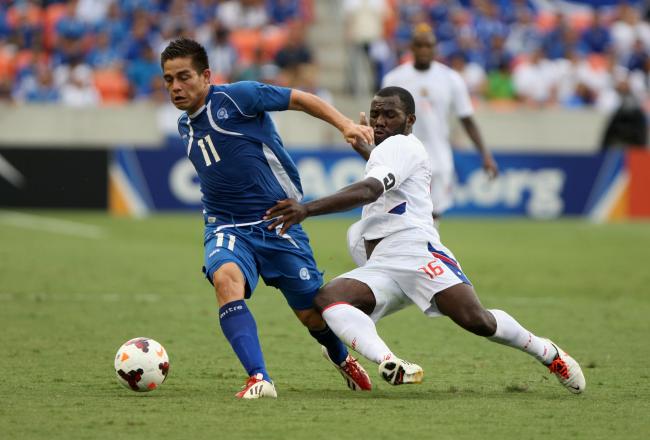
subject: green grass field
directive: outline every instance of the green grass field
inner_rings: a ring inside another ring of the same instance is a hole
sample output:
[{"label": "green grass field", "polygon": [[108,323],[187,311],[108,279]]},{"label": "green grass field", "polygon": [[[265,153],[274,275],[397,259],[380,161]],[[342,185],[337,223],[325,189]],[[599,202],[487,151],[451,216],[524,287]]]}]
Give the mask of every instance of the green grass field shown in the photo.
[{"label": "green grass field", "polygon": [[[428,319],[412,307],[380,322],[379,331],[398,354],[425,367],[425,382],[418,386],[392,387],[380,380],[372,363],[363,360],[376,386],[371,393],[350,393],[339,375],[321,358],[319,348],[297,322],[278,291],[261,286],[249,303],[256,317],[267,362],[279,393],[278,400],[238,401],[233,398],[246,376],[220,331],[213,292],[201,276],[202,226],[199,216],[158,216],[142,220],[116,219],[100,214],[43,211],[17,215],[0,211],[0,439],[62,438],[71,439],[159,438],[182,439],[530,439],[535,438],[650,439],[650,224],[593,225],[581,221],[537,222],[518,220],[446,220],[442,227],[443,242],[455,252],[487,308],[504,308],[534,333],[552,338],[582,363],[588,385],[585,394],[574,397],[529,356],[466,333],[445,318]],[[172,367],[167,382],[156,392],[138,395],[120,386],[114,377],[113,356],[123,341],[136,336],[151,336],[166,346]],[[344,243],[348,219],[319,219],[306,223],[318,261],[328,279],[353,267]],[[52,218],[86,225],[52,222]]]}]

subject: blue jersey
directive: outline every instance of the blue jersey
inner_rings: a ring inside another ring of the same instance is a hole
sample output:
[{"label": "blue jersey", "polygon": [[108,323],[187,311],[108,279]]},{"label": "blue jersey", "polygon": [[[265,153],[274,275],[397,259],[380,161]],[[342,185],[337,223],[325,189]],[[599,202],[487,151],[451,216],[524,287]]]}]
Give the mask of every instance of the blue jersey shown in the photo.
[{"label": "blue jersey", "polygon": [[278,200],[289,198],[302,199],[302,189],[297,169],[284,147],[273,122],[267,112],[288,110],[291,89],[272,86],[256,82],[246,81],[231,84],[211,86],[204,105],[192,115],[184,114],[179,118],[178,126],[181,137],[187,148],[187,154],[198,174],[205,213],[217,218],[217,223],[226,222],[237,223],[260,220],[267,209],[275,205]]}]

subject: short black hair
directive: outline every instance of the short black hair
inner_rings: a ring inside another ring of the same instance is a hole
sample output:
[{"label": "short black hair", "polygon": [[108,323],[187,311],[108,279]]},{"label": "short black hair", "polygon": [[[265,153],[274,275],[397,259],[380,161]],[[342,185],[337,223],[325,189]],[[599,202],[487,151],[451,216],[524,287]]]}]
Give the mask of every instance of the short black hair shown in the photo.
[{"label": "short black hair", "polygon": [[402,108],[407,115],[415,114],[415,103],[413,97],[409,91],[401,87],[391,86],[380,89],[375,96],[384,97],[398,96],[402,104]]},{"label": "short black hair", "polygon": [[209,68],[208,57],[205,48],[200,44],[194,40],[183,37],[181,37],[169,43],[162,53],[160,58],[161,66],[164,71],[164,63],[169,60],[187,57],[191,58],[192,65],[196,72],[200,74],[205,70]]}]

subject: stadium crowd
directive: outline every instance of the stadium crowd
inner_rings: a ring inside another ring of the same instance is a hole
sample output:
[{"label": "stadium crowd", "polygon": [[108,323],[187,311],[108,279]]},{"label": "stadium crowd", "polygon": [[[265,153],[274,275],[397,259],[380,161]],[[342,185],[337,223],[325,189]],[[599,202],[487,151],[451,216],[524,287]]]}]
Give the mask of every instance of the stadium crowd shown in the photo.
[{"label": "stadium crowd", "polygon": [[[475,100],[501,104],[523,103],[532,106],[558,105],[569,108],[592,107],[608,112],[617,109],[625,96],[630,96],[640,104],[648,105],[650,77],[650,27],[648,10],[639,2],[615,2],[610,6],[597,8],[581,2],[548,2],[529,0],[468,0],[456,1],[426,0],[372,0],[374,8],[384,21],[383,36],[370,43],[366,52],[375,70],[375,77],[378,82],[383,74],[397,64],[408,59],[410,39],[414,28],[424,22],[433,28],[437,41],[437,58],[462,74]],[[362,0],[346,0],[353,4]]]},{"label": "stadium crowd", "polygon": [[[137,100],[155,100],[165,92],[160,78],[159,53],[174,36],[185,35],[195,38],[208,49],[215,83],[242,80],[259,80],[325,94],[318,86],[313,50],[306,41],[305,29],[313,20],[314,0],[0,0],[0,99],[22,102],[59,103],[74,106],[120,103]],[[475,101],[536,106],[557,105],[570,108],[590,107],[613,112],[627,96],[648,107],[650,92],[650,27],[647,11],[635,1],[597,9],[587,7],[551,9],[539,6],[550,2],[525,0],[342,0],[341,10],[346,21],[346,37],[358,41],[348,41],[347,47],[359,47],[350,57],[348,79],[358,78],[359,55],[371,63],[376,89],[384,73],[409,57],[409,42],[415,25],[431,25],[437,38],[437,56],[462,74]],[[350,93],[357,93],[362,85],[354,81],[347,86]]]},{"label": "stadium crowd", "polygon": [[19,102],[58,103],[75,106],[122,103],[130,101],[154,99],[164,91],[161,77],[159,54],[171,39],[183,34],[196,39],[208,49],[215,83],[233,80],[260,80],[296,86],[307,73],[298,72],[298,65],[311,63],[312,54],[305,43],[304,26],[312,20],[312,4],[310,0],[45,0],[0,0],[0,98]]}]

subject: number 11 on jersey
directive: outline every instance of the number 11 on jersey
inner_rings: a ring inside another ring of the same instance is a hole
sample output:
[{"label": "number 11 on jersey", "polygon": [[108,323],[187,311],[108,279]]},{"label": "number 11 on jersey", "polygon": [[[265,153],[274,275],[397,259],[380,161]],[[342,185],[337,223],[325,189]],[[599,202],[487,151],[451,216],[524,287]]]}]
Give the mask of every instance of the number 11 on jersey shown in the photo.
[{"label": "number 11 on jersey", "polygon": [[206,147],[205,143],[207,142],[209,150],[212,154],[215,163],[220,161],[220,158],[216,150],[209,134],[203,138],[198,140],[198,144],[201,149],[205,162],[206,166],[210,166],[212,164],[209,153]]}]

